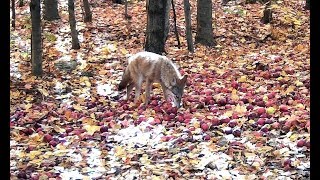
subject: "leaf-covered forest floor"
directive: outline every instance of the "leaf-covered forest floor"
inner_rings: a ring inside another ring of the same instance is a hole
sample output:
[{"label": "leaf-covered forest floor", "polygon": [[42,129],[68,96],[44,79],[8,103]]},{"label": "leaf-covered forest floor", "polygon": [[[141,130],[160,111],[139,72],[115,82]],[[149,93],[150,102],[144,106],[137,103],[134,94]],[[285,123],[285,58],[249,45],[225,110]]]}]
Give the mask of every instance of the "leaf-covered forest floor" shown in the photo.
[{"label": "leaf-covered forest floor", "polygon": [[[211,48],[195,44],[195,54],[188,53],[186,44],[183,0],[176,0],[177,25],[182,46],[179,50],[174,34],[173,15],[171,11],[170,31],[166,46],[167,56],[179,66],[181,73],[190,75],[183,98],[184,107],[179,109],[171,108],[171,103],[165,102],[159,85],[154,84],[152,99],[147,108],[140,104],[122,100],[125,93],[116,90],[126,63],[126,56],[143,50],[146,25],[146,10],[144,1],[135,2],[129,5],[129,13],[133,18],[126,20],[124,16],[124,5],[113,4],[109,1],[92,0],[93,23],[83,24],[80,1],[76,1],[76,14],[81,50],[72,50],[66,1],[59,1],[61,19],[53,22],[43,21],[43,62],[44,74],[42,78],[37,78],[31,75],[30,51],[30,17],[28,5],[16,8],[16,30],[11,30],[10,71],[10,137],[10,169],[11,179],[141,179],[310,179],[310,94],[309,11],[305,10],[303,2],[290,0],[278,1],[273,5],[273,20],[270,26],[259,23],[264,6],[260,4],[245,4],[238,1],[232,1],[226,6],[221,6],[220,1],[213,1],[213,21],[214,32],[218,46]],[[196,32],[196,1],[191,1],[193,38]]]}]

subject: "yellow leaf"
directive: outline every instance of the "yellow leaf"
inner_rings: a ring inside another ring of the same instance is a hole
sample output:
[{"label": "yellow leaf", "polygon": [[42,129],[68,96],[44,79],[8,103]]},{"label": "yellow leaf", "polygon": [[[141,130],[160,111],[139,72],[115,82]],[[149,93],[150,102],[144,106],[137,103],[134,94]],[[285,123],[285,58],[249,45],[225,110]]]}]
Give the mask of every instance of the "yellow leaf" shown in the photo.
[{"label": "yellow leaf", "polygon": [[210,115],[205,117],[208,118],[206,119],[212,120],[214,117]]},{"label": "yellow leaf", "polygon": [[295,87],[293,86],[289,86],[285,92],[286,95],[294,91]]},{"label": "yellow leaf", "polygon": [[56,150],[54,151],[54,155],[57,156],[61,157],[66,155],[69,151],[70,150],[64,149],[66,150]]},{"label": "yellow leaf", "polygon": [[16,99],[17,98],[20,96],[20,91],[15,91],[10,93],[10,98]]},{"label": "yellow leaf", "polygon": [[52,126],[56,132],[60,133],[64,133],[66,130],[62,128],[60,128],[60,127],[56,125],[52,125]]},{"label": "yellow leaf", "polygon": [[239,82],[246,82],[247,80],[247,76],[244,75],[240,77],[238,81]]},{"label": "yellow leaf", "polygon": [[[162,179],[158,176],[154,175],[152,175],[151,179],[154,180],[160,180]],[[163,172],[159,173],[162,174],[162,173]]]},{"label": "yellow leaf", "polygon": [[95,125],[96,123],[96,121],[92,118],[86,118],[82,119],[82,124],[91,125]]},{"label": "yellow leaf", "polygon": [[[115,155],[118,156],[118,157],[123,155],[124,153],[125,155],[125,150],[120,146],[116,146],[115,149]],[[143,155],[141,158],[144,157]]]},{"label": "yellow leaf", "polygon": [[32,106],[33,105],[29,103],[25,105],[25,110],[27,110],[31,108]]},{"label": "yellow leaf", "polygon": [[39,165],[42,163],[43,159],[32,159],[34,160],[30,161],[30,163],[34,164]]},{"label": "yellow leaf", "polygon": [[64,145],[60,144],[59,143],[56,147],[57,149],[62,150],[66,150],[66,147]]},{"label": "yellow leaf", "polygon": [[195,128],[199,128],[200,126],[200,122],[196,121],[196,123],[195,121],[193,125]]},{"label": "yellow leaf", "polygon": [[300,103],[296,105],[296,108],[303,109],[306,107],[302,104]]},{"label": "yellow leaf", "polygon": [[128,51],[126,49],[122,48],[121,47],[120,52],[124,55],[128,54]]},{"label": "yellow leaf", "polygon": [[298,139],[299,135],[297,134],[292,134],[290,137],[291,142],[292,141],[296,141]]},{"label": "yellow leaf", "polygon": [[266,102],[268,101],[268,96],[266,95],[263,96],[263,101]]},{"label": "yellow leaf", "polygon": [[296,82],[295,80],[295,85],[298,87],[303,86],[303,83],[298,80]]},{"label": "yellow leaf", "polygon": [[20,159],[25,157],[26,155],[26,153],[24,152],[21,152],[17,153],[17,155]]},{"label": "yellow leaf", "polygon": [[88,131],[86,132],[90,135],[93,135],[95,132],[100,130],[100,126],[86,125],[83,127]]},{"label": "yellow leaf", "polygon": [[28,156],[30,159],[31,161],[33,159],[37,156],[41,155],[41,151],[30,151],[30,154],[29,152]]},{"label": "yellow leaf", "polygon": [[91,87],[91,83],[89,81],[85,81],[85,83],[87,87]]},{"label": "yellow leaf", "polygon": [[52,155],[53,157],[53,152],[51,151],[47,151],[43,156],[43,158],[47,159],[51,157]]},{"label": "yellow leaf", "polygon": [[49,95],[48,91],[44,89],[38,88],[38,91],[40,91],[42,95],[47,96]]},{"label": "yellow leaf", "polygon": [[242,115],[246,113],[247,111],[246,107],[244,106],[240,106],[242,105],[237,104],[236,108],[235,106],[235,111],[239,113],[239,115]]},{"label": "yellow leaf", "polygon": [[93,113],[91,113],[90,116],[92,119],[95,119],[95,114]]},{"label": "yellow leaf", "polygon": [[299,25],[297,26],[301,25],[301,21],[297,20],[299,19],[294,19],[293,23],[296,25]]},{"label": "yellow leaf", "polygon": [[81,62],[81,65],[79,67],[79,69],[83,70],[84,69],[87,67],[87,63],[85,61]]},{"label": "yellow leaf", "polygon": [[237,101],[239,100],[239,96],[237,94],[237,90],[233,89],[232,91],[231,98],[232,100]]},{"label": "yellow leaf", "polygon": [[41,136],[37,133],[35,133],[31,135],[30,138],[34,141],[38,142],[42,141],[42,136]]},{"label": "yellow leaf", "polygon": [[99,73],[99,75],[106,75],[108,72],[108,70],[100,70]]},{"label": "yellow leaf", "polygon": [[82,107],[78,104],[74,104],[73,107],[75,110],[82,111]]},{"label": "yellow leaf", "polygon": [[28,95],[30,96],[27,96],[26,100],[24,101],[29,102],[33,101],[34,97],[32,95]]},{"label": "yellow leaf", "polygon": [[274,114],[274,113],[276,109],[273,107],[268,107],[266,110],[267,113],[271,115]]},{"label": "yellow leaf", "polygon": [[226,111],[224,114],[224,116],[231,117],[233,113],[233,111]]},{"label": "yellow leaf", "polygon": [[88,176],[83,176],[82,179],[85,180],[90,180],[92,178]]},{"label": "yellow leaf", "polygon": [[103,47],[101,51],[106,55],[110,54],[110,50],[106,47],[104,47],[104,49]]}]

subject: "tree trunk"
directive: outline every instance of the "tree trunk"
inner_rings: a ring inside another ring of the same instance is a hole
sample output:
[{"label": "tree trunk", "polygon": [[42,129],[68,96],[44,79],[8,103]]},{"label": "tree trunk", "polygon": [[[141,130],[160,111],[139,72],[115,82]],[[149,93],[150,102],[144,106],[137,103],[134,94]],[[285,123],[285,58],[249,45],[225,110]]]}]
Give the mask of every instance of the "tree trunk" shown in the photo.
[{"label": "tree trunk", "polygon": [[174,2],[175,1],[171,0],[172,10],[173,8],[174,21],[175,33],[178,45],[179,50],[181,46],[179,38],[179,34],[177,28],[176,18],[176,14],[175,9]]},{"label": "tree trunk", "polygon": [[31,39],[31,54],[32,70],[32,74],[36,76],[38,76],[42,75],[43,72],[42,67],[42,51],[41,32],[41,24],[40,5],[40,0],[31,0],[30,4],[31,22],[32,26]]},{"label": "tree trunk", "polygon": [[270,0],[266,3],[265,8],[263,14],[263,16],[261,20],[261,23],[266,24],[270,23],[272,19],[271,3],[271,0]]},{"label": "tree trunk", "polygon": [[147,21],[147,27],[145,49],[147,51],[153,52],[158,54],[162,54],[162,52],[165,52],[165,44],[169,31],[169,20],[170,4],[170,0],[149,0],[147,10],[148,8]]},{"label": "tree trunk", "polygon": [[58,5],[57,0],[44,0],[44,6],[45,4],[44,9],[45,9],[44,14],[44,19],[50,21],[56,20],[61,18],[60,17],[58,11]]},{"label": "tree trunk", "polygon": [[188,50],[193,53],[194,51],[192,35],[191,24],[191,20],[190,5],[189,0],[184,0],[184,10],[185,14],[186,30],[186,35],[188,47]]},{"label": "tree trunk", "polygon": [[24,4],[23,0],[19,0],[19,5],[17,6],[22,7],[24,6]]},{"label": "tree trunk", "polygon": [[125,17],[126,19],[130,19],[133,18],[129,15],[128,14],[128,0],[125,0]]},{"label": "tree trunk", "polygon": [[84,22],[92,22],[92,13],[90,9],[90,5],[88,1],[89,0],[83,0],[84,11],[85,13],[84,18]]},{"label": "tree trunk", "polygon": [[308,10],[310,10],[310,0],[306,0],[306,4],[305,8]]},{"label": "tree trunk", "polygon": [[74,0],[68,0],[68,6],[69,18],[69,22],[71,31],[72,43],[72,49],[80,49],[80,46],[78,37],[78,33],[76,29],[76,22],[74,10]]},{"label": "tree trunk", "polygon": [[195,43],[199,43],[208,46],[214,46],[217,44],[216,43],[213,36],[212,19],[212,1],[210,0],[198,0],[197,3],[197,33],[195,39]]},{"label": "tree trunk", "polygon": [[11,0],[12,5],[11,3],[12,13],[12,18],[11,25],[12,23],[12,28],[15,29],[15,0]]}]

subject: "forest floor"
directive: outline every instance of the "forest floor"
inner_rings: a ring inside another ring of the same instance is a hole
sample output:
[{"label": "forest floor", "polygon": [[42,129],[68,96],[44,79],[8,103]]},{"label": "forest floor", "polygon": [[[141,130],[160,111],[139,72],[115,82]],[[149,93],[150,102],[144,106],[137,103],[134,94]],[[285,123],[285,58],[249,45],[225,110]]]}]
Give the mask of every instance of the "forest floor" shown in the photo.
[{"label": "forest floor", "polygon": [[[124,69],[128,55],[143,50],[146,26],[146,14],[145,1],[135,1],[129,4],[128,11],[132,18],[124,19],[124,5],[114,4],[110,1],[92,0],[93,22],[84,24],[82,14],[81,1],[77,1],[75,7],[81,50],[72,50],[67,8],[67,1],[61,0],[58,5],[61,19],[53,22],[42,21],[43,53],[43,77],[35,77],[31,75],[30,50],[31,23],[28,5],[16,8],[16,30],[11,29],[10,44],[10,169],[11,179],[46,179],[50,178],[63,179],[310,179],[310,173],[310,25],[310,12],[304,9],[304,1],[295,1],[287,0],[275,2],[273,6],[273,21],[267,25],[260,23],[264,5],[259,3],[246,4],[241,1],[232,1],[224,7],[219,1],[213,1],[213,25],[217,47],[207,47],[196,44],[194,54],[188,52],[185,37],[185,26],[182,0],[176,0],[177,27],[182,47],[178,49],[174,31],[173,15],[171,11],[169,38],[166,43],[167,56],[178,66],[182,74],[188,74],[188,80],[182,100],[184,106],[178,110],[165,101],[159,85],[154,84],[152,99],[147,108],[140,104],[122,100],[126,92],[118,92],[117,87]],[[193,38],[196,33],[196,1],[191,0],[192,26]],[[142,103],[145,96],[141,96]]]}]

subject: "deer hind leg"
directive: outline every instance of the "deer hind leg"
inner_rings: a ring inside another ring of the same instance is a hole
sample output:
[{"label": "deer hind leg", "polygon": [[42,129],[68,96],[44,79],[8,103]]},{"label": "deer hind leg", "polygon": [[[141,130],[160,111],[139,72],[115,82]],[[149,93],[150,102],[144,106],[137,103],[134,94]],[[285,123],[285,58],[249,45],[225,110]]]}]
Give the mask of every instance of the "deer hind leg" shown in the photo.
[{"label": "deer hind leg", "polygon": [[127,87],[126,100],[128,100],[130,96],[130,94],[133,89],[133,88],[135,85],[132,81]]},{"label": "deer hind leg", "polygon": [[152,90],[152,80],[151,82],[148,78],[146,81],[146,100],[145,104],[147,105],[149,102],[150,98],[150,94]]},{"label": "deer hind leg", "polygon": [[135,85],[135,97],[134,101],[137,102],[140,95],[141,89],[143,79],[140,75],[140,77],[138,77],[136,82]]}]

